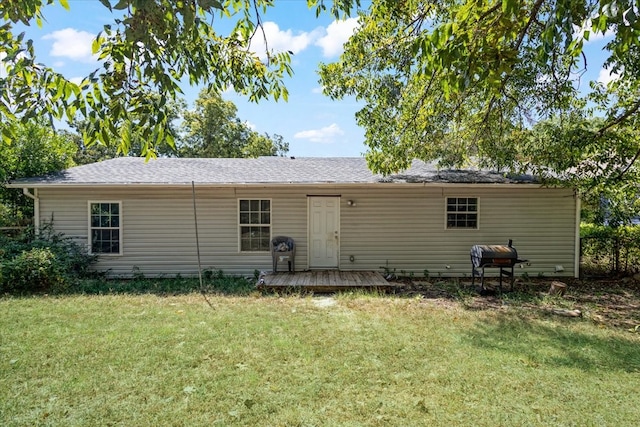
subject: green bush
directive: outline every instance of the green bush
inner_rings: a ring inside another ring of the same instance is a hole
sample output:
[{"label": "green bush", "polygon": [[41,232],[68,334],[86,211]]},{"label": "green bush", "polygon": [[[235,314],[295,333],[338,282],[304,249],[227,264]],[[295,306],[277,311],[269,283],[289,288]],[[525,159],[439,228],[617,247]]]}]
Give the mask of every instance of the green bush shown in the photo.
[{"label": "green bush", "polygon": [[584,267],[594,272],[607,273],[636,273],[640,265],[640,226],[622,226],[616,227],[583,223],[580,230],[581,240],[581,254]]},{"label": "green bush", "polygon": [[3,263],[2,268],[2,276],[3,290],[11,292],[38,291],[59,291],[63,289],[67,282],[63,266],[57,261],[56,256],[50,248],[31,248],[30,250],[26,250],[13,258]]},{"label": "green bush", "polygon": [[51,226],[47,224],[36,236],[31,229],[15,237],[0,236],[0,292],[58,292],[63,290],[75,279],[94,275],[90,268],[96,260],[95,256],[87,254],[83,247],[69,238],[54,232]]}]

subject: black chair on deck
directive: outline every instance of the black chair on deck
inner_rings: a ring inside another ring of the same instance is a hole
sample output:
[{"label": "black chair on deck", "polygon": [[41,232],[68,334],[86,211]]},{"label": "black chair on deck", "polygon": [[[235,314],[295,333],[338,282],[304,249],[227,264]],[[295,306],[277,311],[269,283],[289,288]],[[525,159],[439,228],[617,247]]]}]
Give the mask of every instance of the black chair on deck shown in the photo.
[{"label": "black chair on deck", "polygon": [[288,261],[288,272],[295,272],[295,242],[293,238],[285,236],[277,236],[272,239],[270,246],[272,256],[273,272],[276,273],[277,271],[278,262]]}]

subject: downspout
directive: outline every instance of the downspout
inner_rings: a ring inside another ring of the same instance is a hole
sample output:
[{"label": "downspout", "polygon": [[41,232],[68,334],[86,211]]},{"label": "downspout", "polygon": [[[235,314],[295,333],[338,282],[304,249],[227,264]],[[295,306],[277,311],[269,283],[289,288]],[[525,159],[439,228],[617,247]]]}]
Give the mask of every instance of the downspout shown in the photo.
[{"label": "downspout", "polygon": [[38,188],[34,189],[34,193],[30,193],[28,188],[24,187],[23,190],[23,194],[30,198],[34,200],[34,229],[36,236],[39,232],[40,222],[40,201],[38,195]]},{"label": "downspout", "polygon": [[575,215],[576,220],[575,231],[575,248],[574,271],[574,278],[580,278],[580,253],[581,247],[580,230],[581,208],[581,200],[579,194],[576,194],[576,211]]}]

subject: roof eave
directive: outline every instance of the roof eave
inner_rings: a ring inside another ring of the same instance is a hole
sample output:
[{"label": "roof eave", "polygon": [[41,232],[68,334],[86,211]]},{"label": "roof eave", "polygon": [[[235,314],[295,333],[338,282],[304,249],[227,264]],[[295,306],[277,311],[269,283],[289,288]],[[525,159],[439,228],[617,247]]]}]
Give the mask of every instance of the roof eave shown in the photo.
[{"label": "roof eave", "polygon": [[[477,188],[514,187],[561,187],[559,186],[548,186],[541,183],[533,182],[514,182],[504,183],[486,182],[482,183],[474,182],[391,182],[369,181],[338,182],[324,181],[311,181],[309,182],[253,182],[249,183],[229,182],[193,182],[195,186],[220,187],[260,187],[301,186],[341,186],[345,187],[354,186],[417,187],[452,187],[469,186]],[[21,183],[10,183],[5,186],[8,188],[32,188],[36,189],[48,188],[52,189],[73,188],[97,188],[148,187],[190,187],[192,182],[185,182],[178,183],[174,182],[158,183],[32,183],[25,182]]]}]

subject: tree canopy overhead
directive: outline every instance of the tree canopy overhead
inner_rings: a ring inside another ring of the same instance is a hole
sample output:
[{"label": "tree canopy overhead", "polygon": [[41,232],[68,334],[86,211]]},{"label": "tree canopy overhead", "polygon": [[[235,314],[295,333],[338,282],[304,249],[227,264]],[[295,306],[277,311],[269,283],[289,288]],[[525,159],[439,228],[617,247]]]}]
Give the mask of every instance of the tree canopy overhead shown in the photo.
[{"label": "tree canopy overhead", "polygon": [[[412,159],[439,160],[443,166],[460,166],[475,158],[488,165],[514,169],[542,165],[538,171],[552,175],[572,169],[586,170],[585,165],[596,163],[607,171],[592,169],[592,176],[609,178],[628,172],[640,153],[639,133],[627,130],[638,128],[640,104],[640,6],[636,0],[410,0],[404,1],[374,0],[368,10],[359,12],[360,26],[345,47],[345,51],[338,62],[321,66],[321,80],[328,95],[335,98],[353,95],[366,103],[357,116],[358,123],[365,128],[369,164],[376,171],[390,173],[407,167]],[[567,161],[542,164],[548,147],[545,142],[532,150],[529,131],[536,123],[546,119],[556,120],[556,125],[568,132],[565,125],[578,126],[581,137],[579,143],[573,138],[555,146],[556,154]],[[608,56],[604,65],[618,77],[607,85],[593,83],[588,90],[580,79],[590,62],[583,48],[589,38],[610,36],[605,52]],[[626,140],[612,137],[608,132],[617,131],[625,127]],[[599,127],[593,127],[588,119],[595,115],[603,117]]]},{"label": "tree canopy overhead", "polygon": [[[129,147],[133,128],[142,133],[143,155],[153,156],[158,145],[165,142],[173,143],[167,104],[180,93],[180,83],[185,79],[194,85],[201,85],[219,91],[230,87],[256,101],[263,98],[286,99],[288,94],[283,82],[285,77],[291,74],[290,54],[267,52],[267,60],[262,60],[248,48],[253,37],[263,37],[261,15],[276,2],[272,0],[100,0],[106,12],[113,16],[112,24],[106,25],[93,44],[93,52],[99,57],[100,67],[76,85],[46,65],[37,63],[32,41],[14,32],[15,24],[40,25],[44,19],[45,7],[57,3],[67,9],[73,9],[73,3],[66,0],[3,0],[0,4],[0,72],[0,132],[4,141],[9,142],[15,138],[16,124],[44,116],[51,119],[82,120],[88,125],[83,128],[85,140],[109,145],[114,143]],[[326,10],[338,17],[351,7],[355,0],[307,0],[308,6],[318,14]],[[234,25],[228,35],[215,30],[221,20],[227,20]]]},{"label": "tree canopy overhead", "polygon": [[[501,168],[535,167],[551,176],[569,170],[582,172],[574,177],[601,179],[587,184],[594,188],[633,174],[640,151],[638,139],[640,100],[640,20],[637,0],[370,0],[358,12],[360,25],[338,62],[321,66],[320,76],[326,93],[335,98],[354,95],[366,104],[356,119],[365,129],[369,164],[374,171],[390,173],[406,167],[412,159],[439,159],[444,166],[459,166],[473,158]],[[287,97],[284,79],[292,72],[289,53],[269,54],[264,61],[249,49],[251,38],[264,36],[261,19],[266,10],[281,4],[271,0],[99,0],[113,19],[95,40],[93,47],[101,66],[78,86],[36,61],[32,43],[14,32],[15,24],[38,25],[48,6],[56,3],[73,10],[73,3],[66,0],[5,0],[0,3],[0,13],[5,20],[0,26],[0,132],[6,141],[12,140],[18,122],[28,122],[40,116],[83,120],[85,140],[130,147],[132,136],[143,142],[142,155],[153,156],[163,142],[173,143],[169,103],[179,94],[183,79],[217,92],[230,86],[254,100]],[[583,48],[588,39],[608,35],[606,67],[619,77],[606,86],[595,84],[587,91],[580,78],[590,63]],[[306,0],[310,9],[344,17],[361,6],[360,0]],[[224,35],[219,32],[221,19],[232,23],[233,30]],[[538,135],[563,135],[567,139],[548,141]],[[550,127],[535,128],[535,124],[551,118]],[[548,162],[552,155],[565,161]],[[603,119],[594,126],[595,115]]]}]

